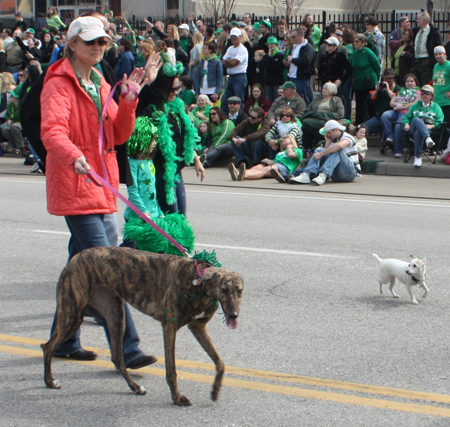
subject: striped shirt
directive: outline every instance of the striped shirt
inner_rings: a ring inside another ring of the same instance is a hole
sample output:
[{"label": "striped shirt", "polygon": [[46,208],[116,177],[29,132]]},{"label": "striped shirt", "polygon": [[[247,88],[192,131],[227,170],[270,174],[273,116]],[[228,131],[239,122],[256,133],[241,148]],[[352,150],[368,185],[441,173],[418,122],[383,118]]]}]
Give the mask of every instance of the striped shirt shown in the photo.
[{"label": "striped shirt", "polygon": [[[346,155],[347,155],[354,165],[356,170],[357,176],[362,176],[361,169],[359,162],[358,152],[357,149],[355,137],[354,137],[346,132],[344,132],[339,140],[339,141],[346,140],[350,142],[348,146],[347,146],[342,149]],[[333,143],[329,144],[332,145]]]}]

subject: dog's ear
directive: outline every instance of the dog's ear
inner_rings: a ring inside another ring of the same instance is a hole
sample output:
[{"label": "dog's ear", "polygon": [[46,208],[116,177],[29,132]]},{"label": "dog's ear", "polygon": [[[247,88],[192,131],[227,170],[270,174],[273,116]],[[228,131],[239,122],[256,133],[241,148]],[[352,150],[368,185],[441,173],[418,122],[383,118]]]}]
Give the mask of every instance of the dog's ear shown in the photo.
[{"label": "dog's ear", "polygon": [[209,268],[204,270],[202,279],[206,282],[207,281],[216,281],[219,277],[221,274],[219,269],[215,267],[211,267]]},{"label": "dog's ear", "polygon": [[411,255],[409,256],[413,259],[414,259],[418,258],[414,255]]}]

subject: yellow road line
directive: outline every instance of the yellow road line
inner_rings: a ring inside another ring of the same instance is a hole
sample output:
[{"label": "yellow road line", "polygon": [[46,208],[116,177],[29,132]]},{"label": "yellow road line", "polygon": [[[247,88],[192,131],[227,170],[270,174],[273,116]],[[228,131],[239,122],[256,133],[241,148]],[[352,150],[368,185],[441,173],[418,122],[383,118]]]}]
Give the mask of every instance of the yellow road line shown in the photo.
[{"label": "yellow road line", "polygon": [[[228,366],[226,366],[226,372],[235,375],[278,381],[309,385],[372,394],[399,397],[410,399],[431,401],[445,404],[450,402],[450,395],[439,394],[378,386],[324,379],[281,373]],[[176,359],[176,366],[181,367],[211,371],[215,371],[214,364]],[[45,341],[36,339],[5,335],[0,335],[0,341],[16,342],[24,344],[39,345]],[[96,352],[101,355],[110,356],[109,350],[91,347],[85,348]],[[158,363],[164,364],[165,362],[163,357],[158,357]]]},{"label": "yellow road line", "polygon": [[[295,387],[275,385],[251,381],[224,378],[223,385],[238,388],[307,398],[361,406],[378,408],[446,417],[450,417],[450,409],[423,405],[405,403],[379,399],[366,398],[357,396],[312,390]],[[26,356],[42,358],[42,352],[35,350],[31,350],[15,347],[0,345],[0,352]],[[178,372],[178,378],[180,379],[212,384],[214,376],[183,372]],[[61,359],[67,362],[109,369],[114,369],[113,364],[108,361],[98,360],[86,362],[67,359]],[[138,371],[141,373],[160,376],[165,376],[165,370],[157,368],[143,368]]]}]

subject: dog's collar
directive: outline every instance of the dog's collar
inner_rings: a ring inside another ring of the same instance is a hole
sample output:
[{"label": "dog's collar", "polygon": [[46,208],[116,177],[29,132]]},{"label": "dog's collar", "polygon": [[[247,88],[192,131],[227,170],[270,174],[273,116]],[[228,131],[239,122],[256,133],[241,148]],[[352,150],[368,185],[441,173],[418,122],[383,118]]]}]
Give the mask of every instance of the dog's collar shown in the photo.
[{"label": "dog's collar", "polygon": [[[208,269],[210,267],[208,267],[201,272],[198,265],[198,261],[196,260],[195,262],[196,270],[198,278],[193,280],[193,285],[196,286],[201,286],[203,283],[202,278],[204,274]],[[209,264],[206,265],[210,266]]]},{"label": "dog's collar", "polygon": [[423,277],[422,279],[418,279],[413,276],[415,275],[411,275],[412,280],[417,283],[421,283],[423,281]]}]

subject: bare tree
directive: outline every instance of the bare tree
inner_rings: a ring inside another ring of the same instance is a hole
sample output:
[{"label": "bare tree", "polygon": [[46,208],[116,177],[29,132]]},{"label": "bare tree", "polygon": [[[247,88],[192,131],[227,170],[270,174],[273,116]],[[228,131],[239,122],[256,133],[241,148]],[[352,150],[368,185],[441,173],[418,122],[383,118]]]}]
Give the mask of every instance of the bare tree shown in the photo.
[{"label": "bare tree", "polygon": [[198,12],[204,16],[210,17],[214,17],[215,23],[221,17],[228,19],[231,15],[236,5],[237,0],[202,0],[196,3],[198,8],[199,8]]},{"label": "bare tree", "polygon": [[301,7],[304,6],[305,0],[272,0],[272,4],[274,8],[274,14],[276,15],[283,16],[289,26],[290,20],[291,22],[291,17],[297,15]]},{"label": "bare tree", "polygon": [[352,11],[358,15],[375,14],[380,4],[381,0],[347,0],[345,5],[348,11]]}]

